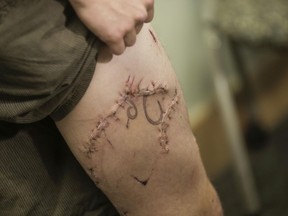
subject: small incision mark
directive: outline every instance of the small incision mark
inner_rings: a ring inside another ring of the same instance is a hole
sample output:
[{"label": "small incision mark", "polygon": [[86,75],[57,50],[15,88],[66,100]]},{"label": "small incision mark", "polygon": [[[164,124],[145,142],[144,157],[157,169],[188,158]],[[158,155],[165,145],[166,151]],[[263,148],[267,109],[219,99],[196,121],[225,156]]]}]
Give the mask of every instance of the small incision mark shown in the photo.
[{"label": "small incision mark", "polygon": [[144,186],[146,186],[148,184],[150,177],[149,178],[145,180],[141,180],[138,178],[134,176],[130,176],[133,178],[139,183]]},{"label": "small incision mark", "polygon": [[155,43],[157,43],[157,41],[156,37],[150,29],[149,30],[149,31]]}]

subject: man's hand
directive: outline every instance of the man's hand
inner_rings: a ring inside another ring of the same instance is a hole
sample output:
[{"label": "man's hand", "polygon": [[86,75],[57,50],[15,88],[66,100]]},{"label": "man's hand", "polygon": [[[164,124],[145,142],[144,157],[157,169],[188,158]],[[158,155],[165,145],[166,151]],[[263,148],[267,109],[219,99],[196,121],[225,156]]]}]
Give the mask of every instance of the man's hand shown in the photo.
[{"label": "man's hand", "polygon": [[110,48],[113,54],[119,55],[123,53],[126,47],[131,46],[135,43],[137,35],[145,22],[149,22],[153,19],[154,11],[154,0],[85,0],[69,0],[81,20],[86,26]]}]

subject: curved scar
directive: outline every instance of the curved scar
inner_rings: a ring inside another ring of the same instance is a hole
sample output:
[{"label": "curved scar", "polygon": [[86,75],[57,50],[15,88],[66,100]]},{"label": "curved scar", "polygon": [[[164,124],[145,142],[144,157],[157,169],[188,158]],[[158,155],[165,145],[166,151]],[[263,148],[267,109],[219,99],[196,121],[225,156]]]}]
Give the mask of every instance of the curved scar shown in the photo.
[{"label": "curved scar", "polygon": [[145,116],[149,123],[151,123],[153,125],[158,125],[162,123],[163,116],[164,112],[162,107],[159,101],[157,100],[158,105],[160,110],[160,115],[158,120],[155,120],[157,121],[151,119],[148,114],[147,109],[147,96],[143,96],[143,107]]},{"label": "curved scar", "polygon": [[[130,100],[127,100],[127,102],[129,105],[129,107],[127,109],[127,116],[128,118],[133,120],[134,118],[135,120],[138,114],[138,111],[134,102]],[[133,110],[134,110],[134,114],[130,111]]]}]

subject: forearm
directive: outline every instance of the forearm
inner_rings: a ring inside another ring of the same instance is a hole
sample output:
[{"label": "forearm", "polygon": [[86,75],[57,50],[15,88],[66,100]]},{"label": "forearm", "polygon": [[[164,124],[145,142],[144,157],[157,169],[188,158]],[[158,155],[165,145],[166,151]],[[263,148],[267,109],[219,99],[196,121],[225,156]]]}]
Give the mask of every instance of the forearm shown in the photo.
[{"label": "forearm", "polygon": [[220,205],[216,195],[207,178],[201,161],[197,145],[189,126],[188,118],[182,93],[173,70],[160,44],[152,30],[145,27],[139,37],[139,42],[132,48],[119,57],[114,57],[111,62],[105,63],[105,54],[100,53],[94,77],[85,95],[77,106],[65,119],[57,123],[58,127],[75,155],[97,186],[103,191],[122,214],[139,216],[150,215],[164,216],[175,215],[187,216],[194,215],[220,215]]}]

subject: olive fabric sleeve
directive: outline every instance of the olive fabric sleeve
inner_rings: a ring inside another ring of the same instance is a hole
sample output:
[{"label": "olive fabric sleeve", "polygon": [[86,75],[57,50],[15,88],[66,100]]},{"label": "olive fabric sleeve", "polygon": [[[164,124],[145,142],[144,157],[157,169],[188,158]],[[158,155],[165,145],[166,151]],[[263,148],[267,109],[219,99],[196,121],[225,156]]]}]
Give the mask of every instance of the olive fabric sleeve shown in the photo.
[{"label": "olive fabric sleeve", "polygon": [[43,120],[29,124],[17,124],[0,121],[0,144],[1,148],[0,155],[0,215],[3,216],[103,216],[119,216],[116,210],[111,203],[106,197],[95,185],[85,172],[71,152],[62,137],[52,120],[48,117]]},{"label": "olive fabric sleeve", "polygon": [[37,121],[50,115],[55,120],[59,120],[69,113],[81,98],[89,84],[95,69],[97,49],[99,41],[93,34],[89,32],[77,17],[74,12],[68,1],[44,0],[18,0],[4,1],[0,0],[0,120],[19,123],[28,123]]}]

